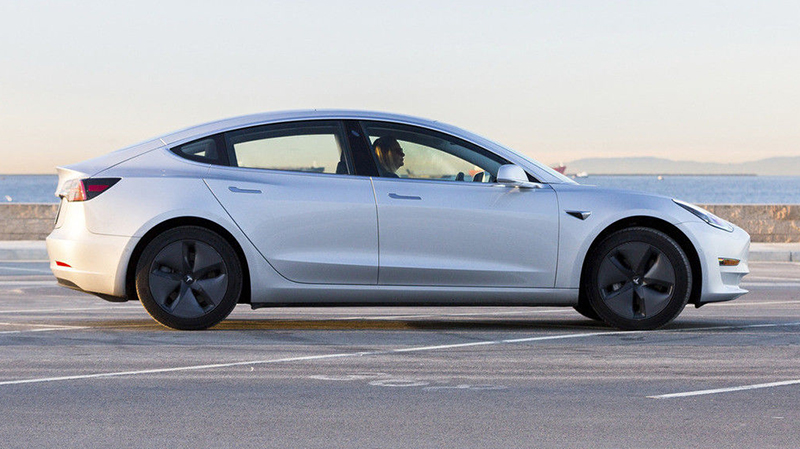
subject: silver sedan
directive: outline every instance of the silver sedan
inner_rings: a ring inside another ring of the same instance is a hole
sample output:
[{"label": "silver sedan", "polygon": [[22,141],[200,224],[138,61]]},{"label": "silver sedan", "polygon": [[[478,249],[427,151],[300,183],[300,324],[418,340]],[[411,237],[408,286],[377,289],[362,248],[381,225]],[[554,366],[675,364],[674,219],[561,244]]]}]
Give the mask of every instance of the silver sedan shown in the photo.
[{"label": "silver sedan", "polygon": [[747,292],[738,286],[748,269],[749,234],[694,205],[660,196],[579,185],[547,167],[494,142],[455,127],[420,118],[373,112],[317,110],[268,113],[223,120],[178,131],[88,161],[58,168],[60,207],[54,231],[46,239],[52,270],[61,285],[95,294],[109,301],[140,300],[153,319],[176,329],[203,329],[221,322],[239,302],[256,308],[325,305],[422,305],[571,306],[587,317],[624,329],[655,329],[672,321],[689,302],[696,306],[733,299]]}]

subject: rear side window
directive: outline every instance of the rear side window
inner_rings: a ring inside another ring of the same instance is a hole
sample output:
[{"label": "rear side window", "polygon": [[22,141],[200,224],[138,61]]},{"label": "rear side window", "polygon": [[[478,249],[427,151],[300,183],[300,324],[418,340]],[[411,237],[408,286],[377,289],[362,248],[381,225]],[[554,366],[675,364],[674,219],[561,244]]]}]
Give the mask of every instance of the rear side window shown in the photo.
[{"label": "rear side window", "polygon": [[227,165],[223,148],[221,136],[211,136],[181,145],[172,149],[173,152],[185,158],[196,161],[218,165]]},{"label": "rear side window", "polygon": [[341,174],[348,174],[350,170],[343,135],[342,125],[338,122],[326,121],[314,121],[267,125],[230,132],[225,134],[231,164],[238,167],[318,173]]}]

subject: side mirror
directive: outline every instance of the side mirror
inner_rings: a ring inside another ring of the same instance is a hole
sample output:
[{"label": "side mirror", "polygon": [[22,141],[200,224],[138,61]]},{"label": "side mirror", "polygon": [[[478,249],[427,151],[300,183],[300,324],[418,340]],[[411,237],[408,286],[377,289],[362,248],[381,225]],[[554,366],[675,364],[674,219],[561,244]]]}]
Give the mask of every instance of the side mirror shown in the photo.
[{"label": "side mirror", "polygon": [[519,166],[512,164],[507,164],[499,167],[497,174],[497,183],[511,187],[528,188],[542,188],[541,184],[530,182],[525,171]]}]

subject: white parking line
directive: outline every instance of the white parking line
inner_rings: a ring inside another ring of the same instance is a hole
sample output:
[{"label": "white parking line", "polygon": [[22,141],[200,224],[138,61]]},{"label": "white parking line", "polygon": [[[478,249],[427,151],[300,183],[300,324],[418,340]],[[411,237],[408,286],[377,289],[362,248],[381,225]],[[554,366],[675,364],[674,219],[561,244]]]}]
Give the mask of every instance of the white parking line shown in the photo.
[{"label": "white parking line", "polygon": [[[599,336],[628,335],[642,333],[652,333],[656,331],[609,331],[603,332],[580,333],[513,339],[482,341],[444,345],[424,346],[377,351],[366,351],[274,359],[199,365],[129,371],[97,373],[81,375],[40,378],[22,379],[0,382],[0,386],[41,383],[74,380],[128,376],[201,370],[246,366],[341,358],[358,357],[462,348],[480,346],[512,344],[532,342],[582,338]],[[775,327],[800,326],[800,321],[790,323],[770,323],[747,325],[715,326],[699,328],[691,328],[668,330],[663,332],[676,332]],[[784,383],[778,382],[771,384],[759,384],[758,388],[765,388],[769,386],[778,386]],[[703,390],[710,392],[705,394],[711,394],[716,392],[737,391],[729,389],[720,389],[716,390]],[[671,395],[648,396],[648,398],[665,398]],[[688,393],[673,393],[672,395],[692,395]],[[754,385],[750,388],[740,387],[735,388],[753,389]]]},{"label": "white parking line", "polygon": [[[800,380],[791,380],[789,381],[783,381],[734,387],[713,389],[700,390],[687,392],[673,393],[668,394],[647,396],[647,398],[658,399],[676,398],[714,394],[766,388],[797,384],[800,384]],[[780,327],[799,326],[800,322],[794,322],[792,323],[760,324],[741,326],[725,326],[712,329],[756,328],[775,327]]]},{"label": "white parking line", "polygon": [[761,324],[741,325],[712,326],[706,327],[679,329],[673,330],[676,331],[703,330],[725,330],[738,329],[759,328],[782,327],[787,327],[800,326],[800,322],[791,322],[787,323],[765,323]]},{"label": "white parking line", "polygon": [[82,326],[61,325],[43,324],[28,323],[8,322],[0,322],[0,326],[26,326],[37,327],[60,328],[86,328]]},{"label": "white parking line", "polygon": [[0,331],[0,335],[13,334],[27,333],[40,332],[59,331],[68,330],[83,329],[87,329],[90,327],[76,327],[74,328],[65,329],[63,328],[53,328],[31,329],[26,330],[4,331]]},{"label": "white parking line", "polygon": [[[424,346],[377,351],[366,351],[274,359],[198,365],[129,371],[97,373],[81,375],[23,379],[0,382],[0,386],[40,383],[74,380],[166,373],[258,365],[339,358],[359,357],[450,349],[484,346],[525,343],[529,342],[584,338],[600,336],[628,335],[642,333],[651,333],[656,331],[609,331],[599,332],[568,334],[525,338],[482,341],[444,345]],[[679,329],[663,331],[667,333],[676,332],[773,327],[798,326],[800,322],[791,323],[771,323],[748,325],[738,325]]]},{"label": "white parking line", "polygon": [[764,287],[785,288],[800,287],[800,282],[743,282],[739,285],[746,288],[751,287]]},{"label": "white parking line", "polygon": [[759,389],[777,387],[791,385],[800,384],[800,379],[796,380],[792,380],[775,382],[749,385],[725,388],[711,389],[686,392],[666,394],[662,395],[647,396],[648,398],[657,399],[679,398],[714,394],[732,392]]},{"label": "white parking line", "polygon": [[777,281],[796,282],[800,282],[800,278],[784,277],[757,276],[751,275],[747,275],[747,281]]},{"label": "white parking line", "polygon": [[55,280],[45,281],[10,281],[0,280],[0,286],[58,286],[58,284]]},{"label": "white parking line", "polygon": [[371,355],[374,353],[342,353],[325,355],[298,357],[294,357],[279,359],[256,361],[250,361],[216,364],[199,365],[178,367],[130,371],[102,373],[97,373],[84,375],[66,376],[46,378],[27,379],[23,379],[11,381],[0,382],[0,386],[62,381],[84,379],[152,374],[210,369],[261,364],[269,364],[287,362],[315,360],[336,358],[341,357],[351,357],[365,355]]},{"label": "white parking line", "polygon": [[29,329],[5,331],[0,331],[0,334],[14,334],[34,332],[42,332],[53,331],[70,330],[87,329],[91,327],[87,326],[79,326],[57,325],[33,324],[27,323],[0,322],[0,326],[19,326],[36,327],[39,329]]},{"label": "white parking line", "polygon": [[[113,311],[122,310],[132,310],[133,306],[126,307],[119,305],[114,306],[98,307],[69,308],[64,308],[56,309],[50,308],[11,310],[0,311],[0,314],[29,313],[55,313],[73,311],[103,310]],[[138,307],[136,307],[137,311]]]},{"label": "white parking line", "polygon": [[753,306],[772,305],[789,304],[793,304],[800,303],[800,300],[788,300],[784,301],[761,301],[755,302],[737,301],[715,304],[715,308],[721,306],[725,306],[729,307],[734,306]]},{"label": "white parking line", "polygon": [[483,341],[457,344],[401,348],[392,350],[356,352],[275,359],[200,365],[117,372],[96,373],[92,374],[43,378],[23,379],[0,382],[1,386],[50,382],[85,379],[127,376],[201,370],[245,366],[281,363],[351,357],[357,357],[438,350],[488,345],[496,345],[537,341],[542,340],[551,340],[630,334],[635,332],[614,331],[610,332],[599,332],[561,335],[508,340]]},{"label": "white parking line", "polygon": [[52,271],[48,270],[36,269],[25,268],[11,267],[4,267],[0,266],[0,271],[7,270],[16,271],[20,271],[33,272],[52,275]]}]

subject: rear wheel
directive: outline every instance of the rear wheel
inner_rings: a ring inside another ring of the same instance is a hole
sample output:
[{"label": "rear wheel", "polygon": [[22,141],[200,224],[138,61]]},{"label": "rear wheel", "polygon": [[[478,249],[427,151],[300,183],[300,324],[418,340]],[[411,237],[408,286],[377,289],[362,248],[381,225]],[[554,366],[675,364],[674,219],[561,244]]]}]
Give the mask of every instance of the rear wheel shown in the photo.
[{"label": "rear wheel", "polygon": [[676,242],[666,234],[652,228],[636,227],[618,231],[605,238],[589,256],[588,274],[583,285],[590,306],[602,320],[611,325],[626,330],[644,330],[658,328],[668,323],[680,314],[689,299],[692,283],[692,274],[687,255]]},{"label": "rear wheel", "polygon": [[183,226],[166,231],[155,238],[146,246],[138,262],[136,270],[136,287],[139,298],[147,311],[156,321],[170,328],[185,330],[205,329],[218,323],[228,316],[238,302],[242,288],[242,277],[241,264],[233,248],[225,239],[208,229],[192,226]]}]

